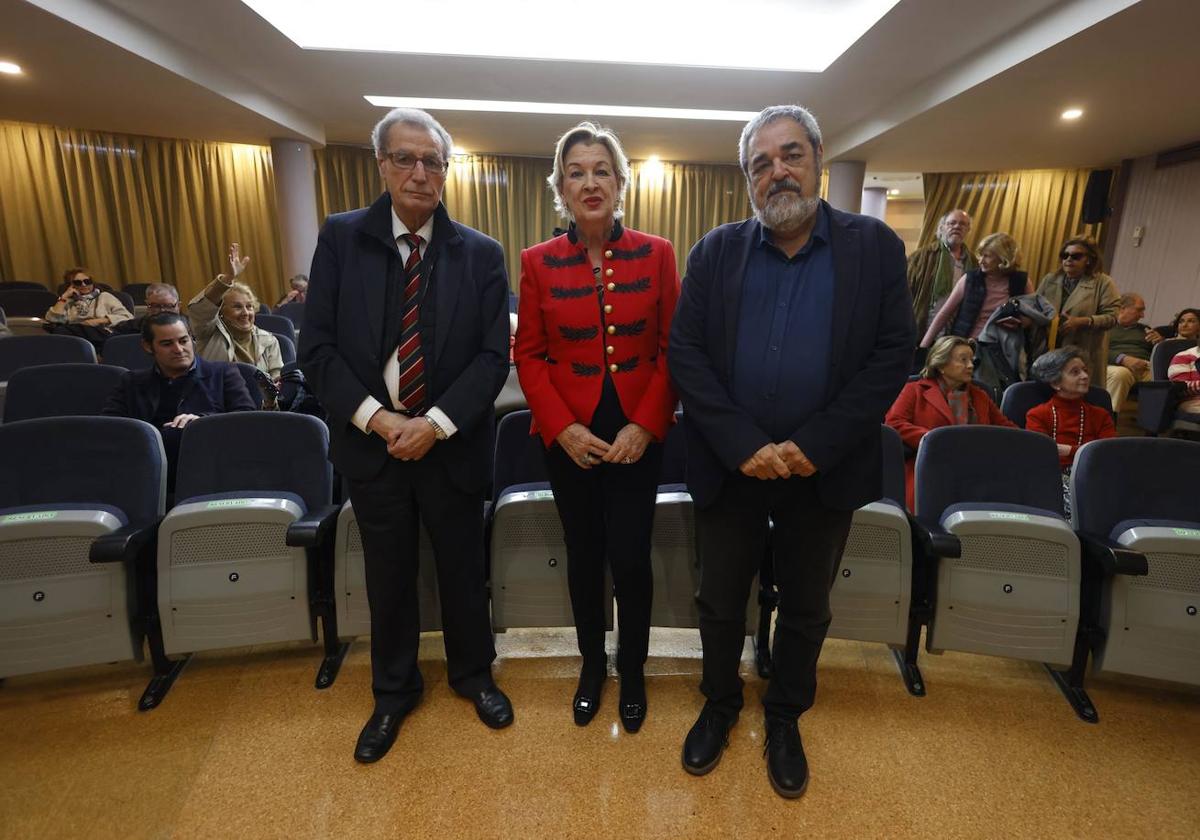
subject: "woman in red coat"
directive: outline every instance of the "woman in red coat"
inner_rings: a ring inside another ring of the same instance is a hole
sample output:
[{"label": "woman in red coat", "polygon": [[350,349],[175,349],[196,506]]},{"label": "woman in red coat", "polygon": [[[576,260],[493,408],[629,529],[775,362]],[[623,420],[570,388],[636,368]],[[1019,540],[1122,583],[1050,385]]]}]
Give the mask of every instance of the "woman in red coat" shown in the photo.
[{"label": "woman in red coat", "polygon": [[637,732],[647,712],[643,668],[647,654],[652,593],[650,542],[663,442],[677,401],[667,374],[666,353],[670,323],[680,288],[673,247],[667,240],[624,228],[620,221],[624,190],[629,180],[629,164],[614,133],[583,122],[558,139],[550,181],[557,209],[572,222],[567,233],[523,251],[514,360],[533,418],[531,434],[539,434],[546,448],[547,470],[562,523],[568,556],[568,583],[583,666],[572,706],[576,724],[585,726],[595,716],[607,671],[605,648],[605,565],[610,565],[618,606],[619,637],[617,668],[620,678],[620,717],[626,731]]},{"label": "woman in red coat", "polygon": [[1093,440],[1115,437],[1116,433],[1112,412],[1087,402],[1084,398],[1089,391],[1090,377],[1083,351],[1078,347],[1069,345],[1046,353],[1036,359],[1030,369],[1031,376],[1050,386],[1055,392],[1047,402],[1029,409],[1026,416],[1026,429],[1049,435],[1056,443],[1063,475],[1064,515],[1070,519],[1071,511],[1069,480],[1074,457],[1080,447]]},{"label": "woman in red coat", "polygon": [[906,505],[911,512],[914,506],[914,478],[916,451],[922,437],[933,428],[951,425],[975,424],[1014,427],[1013,423],[1003,415],[986,391],[972,383],[974,349],[967,339],[956,336],[945,336],[936,341],[928,354],[922,378],[906,385],[886,416],[885,423],[897,431],[912,453],[906,457]]}]

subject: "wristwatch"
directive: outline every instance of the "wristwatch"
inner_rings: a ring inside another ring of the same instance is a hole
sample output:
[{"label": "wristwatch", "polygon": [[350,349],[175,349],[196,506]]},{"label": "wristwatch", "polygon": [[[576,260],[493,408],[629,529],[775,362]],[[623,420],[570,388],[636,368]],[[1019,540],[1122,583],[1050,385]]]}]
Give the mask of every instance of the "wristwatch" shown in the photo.
[{"label": "wristwatch", "polygon": [[443,441],[449,438],[447,434],[437,422],[437,421],[428,415],[424,415],[424,419],[429,423],[433,430],[438,441]]}]

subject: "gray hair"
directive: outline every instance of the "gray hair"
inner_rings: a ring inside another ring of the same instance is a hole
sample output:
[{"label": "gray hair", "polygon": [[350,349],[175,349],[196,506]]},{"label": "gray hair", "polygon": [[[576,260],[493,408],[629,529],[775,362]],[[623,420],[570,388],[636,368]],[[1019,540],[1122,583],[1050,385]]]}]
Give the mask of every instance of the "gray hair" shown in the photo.
[{"label": "gray hair", "polygon": [[173,285],[162,283],[152,283],[147,286],[145,293],[146,297],[152,294],[167,294],[173,297],[177,302],[181,299],[178,291]]},{"label": "gray hair", "polygon": [[630,180],[630,169],[627,157],[619,140],[613,131],[585,120],[562,135],[556,143],[552,171],[547,180],[553,194],[555,210],[564,218],[574,222],[573,216],[563,197],[562,185],[565,174],[565,157],[571,148],[581,143],[589,145],[596,144],[603,145],[612,157],[618,183],[614,218],[621,218],[623,214],[625,190]]},{"label": "gray hair", "polygon": [[386,152],[386,143],[388,134],[394,125],[401,124],[425,130],[441,147],[444,161],[451,161],[453,144],[451,136],[437,120],[423,110],[411,108],[395,108],[388,112],[373,128],[371,138],[376,158],[381,159]]},{"label": "gray hair", "polygon": [[1075,358],[1086,360],[1083,351],[1078,347],[1071,344],[1060,348],[1046,352],[1037,358],[1030,367],[1030,373],[1033,378],[1048,385],[1052,385],[1060,380],[1067,365]]},{"label": "gray hair", "polygon": [[767,107],[747,123],[742,132],[739,142],[739,165],[749,180],[748,164],[749,146],[755,134],[765,126],[780,119],[789,118],[803,127],[809,139],[816,161],[816,169],[819,175],[821,167],[821,151],[822,137],[816,118],[806,109],[797,105],[779,105]]},{"label": "gray hair", "polygon": [[1139,302],[1144,304],[1145,300],[1141,294],[1134,292],[1128,292],[1121,295],[1118,302],[1119,308],[1126,308],[1135,306]]},{"label": "gray hair", "polygon": [[298,284],[302,283],[306,289],[309,282],[308,276],[304,274],[298,274],[290,278],[289,285],[294,289],[298,289]]},{"label": "gray hair", "polygon": [[967,219],[969,224],[973,222],[972,216],[961,208],[953,208],[940,217],[937,226],[937,230],[941,231],[944,227],[952,215],[956,213],[962,213]]}]

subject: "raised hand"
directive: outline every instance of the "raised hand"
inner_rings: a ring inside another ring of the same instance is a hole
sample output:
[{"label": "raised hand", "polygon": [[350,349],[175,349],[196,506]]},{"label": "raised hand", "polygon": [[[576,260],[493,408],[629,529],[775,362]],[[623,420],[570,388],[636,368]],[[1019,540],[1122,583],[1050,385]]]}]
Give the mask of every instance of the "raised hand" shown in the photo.
[{"label": "raised hand", "polygon": [[250,256],[242,257],[240,251],[240,245],[235,242],[230,245],[229,256],[229,261],[234,279],[236,280],[243,272],[250,261]]}]

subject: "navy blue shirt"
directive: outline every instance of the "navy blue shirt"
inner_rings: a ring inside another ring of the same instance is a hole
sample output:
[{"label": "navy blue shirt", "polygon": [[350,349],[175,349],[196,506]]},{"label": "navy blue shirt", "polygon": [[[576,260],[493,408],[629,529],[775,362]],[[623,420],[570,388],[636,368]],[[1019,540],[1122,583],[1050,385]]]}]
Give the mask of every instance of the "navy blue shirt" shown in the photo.
[{"label": "navy blue shirt", "polygon": [[771,242],[770,231],[760,224],[758,240],[750,254],[743,283],[733,370],[733,398],[775,442],[783,442],[824,404],[829,369],[834,275],[828,213],[819,205],[813,232],[804,247],[790,259]]}]

